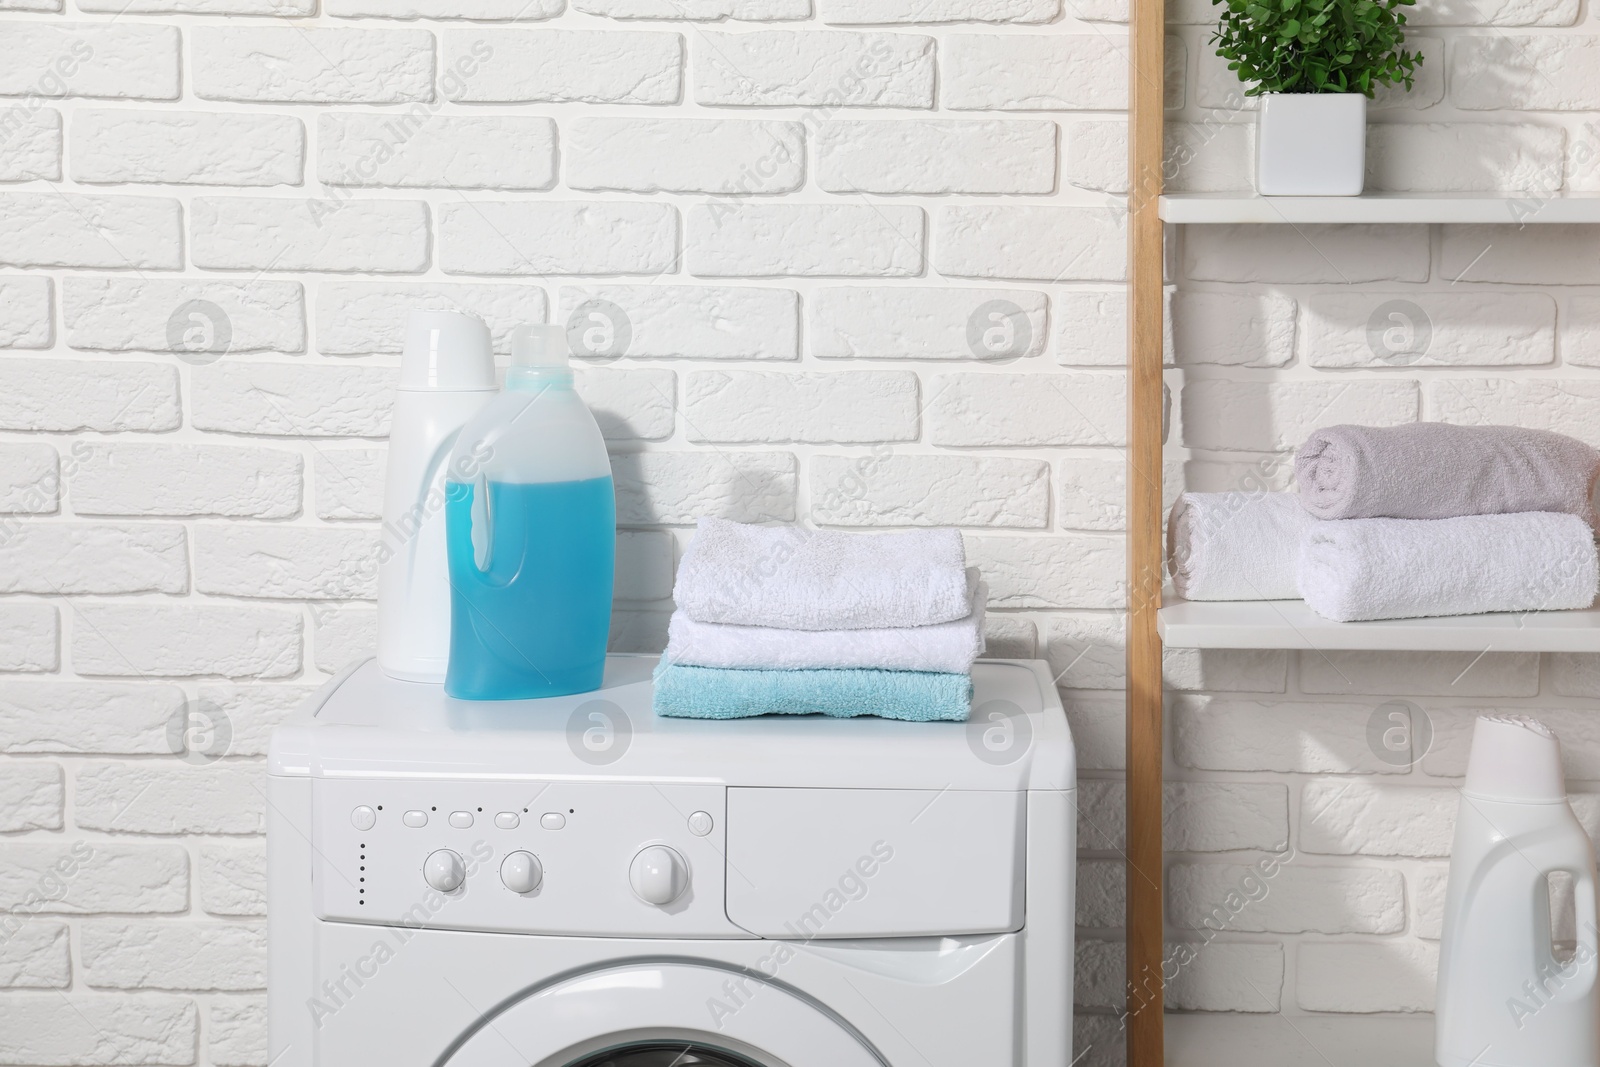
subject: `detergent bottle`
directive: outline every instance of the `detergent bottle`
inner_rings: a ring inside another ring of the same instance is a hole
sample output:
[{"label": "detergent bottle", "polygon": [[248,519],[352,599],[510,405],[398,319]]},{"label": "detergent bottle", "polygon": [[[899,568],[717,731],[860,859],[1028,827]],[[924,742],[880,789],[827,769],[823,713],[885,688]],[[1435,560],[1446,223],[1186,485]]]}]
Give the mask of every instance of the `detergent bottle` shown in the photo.
[{"label": "detergent bottle", "polygon": [[399,382],[389,437],[378,582],[377,659],[384,673],[405,680],[438,683],[444,680],[449,650],[449,582],[446,547],[445,469],[463,425],[495,396],[495,371],[489,329],[479,317],[454,311],[413,309],[406,326]]},{"label": "detergent bottle", "polygon": [[[1594,848],[1567,801],[1558,740],[1544,724],[1520,716],[1494,716],[1477,718],[1456,824],[1442,935],[1436,1007],[1436,1061],[1442,1067],[1596,1067],[1600,1064],[1600,1015],[1597,1011],[1597,923]],[[1575,898],[1576,947],[1557,953],[1553,941],[1549,879],[1559,871],[1570,877]]]},{"label": "detergent bottle", "polygon": [[462,429],[449,467],[446,506],[450,583],[450,654],[444,689],[449,696],[466,699],[517,699],[594,691],[601,685],[610,619],[615,551],[615,498],[607,450],[594,417],[575,391],[564,329],[558,326],[520,326],[512,334],[512,359],[502,392]]}]

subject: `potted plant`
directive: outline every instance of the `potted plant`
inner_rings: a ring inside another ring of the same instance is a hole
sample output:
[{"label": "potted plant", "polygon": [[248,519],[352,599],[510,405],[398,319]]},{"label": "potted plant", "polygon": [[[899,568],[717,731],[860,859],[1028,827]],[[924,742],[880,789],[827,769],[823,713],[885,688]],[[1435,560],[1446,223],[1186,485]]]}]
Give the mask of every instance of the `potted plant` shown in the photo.
[{"label": "potted plant", "polygon": [[1406,16],[1402,10],[1416,0],[1212,0],[1225,6],[1213,38],[1218,53],[1248,86],[1246,95],[1261,97],[1257,141],[1257,191],[1263,195],[1359,195],[1364,184],[1366,103],[1380,85],[1402,85],[1409,90],[1421,56],[1404,48]]}]

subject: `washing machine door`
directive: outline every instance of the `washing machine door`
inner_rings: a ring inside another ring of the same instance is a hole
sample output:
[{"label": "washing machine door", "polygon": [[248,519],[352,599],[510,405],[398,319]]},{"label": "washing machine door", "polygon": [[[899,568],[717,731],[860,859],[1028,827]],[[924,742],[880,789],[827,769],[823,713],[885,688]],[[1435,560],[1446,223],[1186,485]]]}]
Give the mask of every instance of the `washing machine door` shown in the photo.
[{"label": "washing machine door", "polygon": [[889,1067],[887,1062],[855,1028],[823,1004],[775,979],[710,963],[641,960],[559,978],[533,988],[490,1011],[437,1061],[435,1067],[814,1067]]}]

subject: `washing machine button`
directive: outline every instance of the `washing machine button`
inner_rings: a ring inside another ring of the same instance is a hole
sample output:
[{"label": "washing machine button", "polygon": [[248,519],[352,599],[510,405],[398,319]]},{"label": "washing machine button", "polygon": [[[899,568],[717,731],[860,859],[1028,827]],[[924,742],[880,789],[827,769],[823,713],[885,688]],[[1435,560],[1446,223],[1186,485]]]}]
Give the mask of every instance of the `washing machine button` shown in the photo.
[{"label": "washing machine button", "polygon": [[542,881],[542,866],[537,857],[526,851],[517,851],[508,855],[502,863],[500,873],[503,884],[509,889],[519,894],[526,894],[538,888]]},{"label": "washing machine button", "polygon": [[510,829],[516,829],[520,824],[520,819],[517,813],[513,812],[498,812],[494,818],[494,824],[497,828],[509,830]]},{"label": "washing machine button", "polygon": [[376,813],[370,806],[360,805],[353,809],[351,816],[352,825],[358,830],[365,831],[372,829],[376,821]]},{"label": "washing machine button", "polygon": [[687,887],[688,875],[687,866],[680,855],[672,848],[662,845],[652,845],[641,850],[634,858],[630,867],[629,877],[634,893],[643,901],[658,906],[664,906],[679,898]]},{"label": "washing machine button", "polygon": [[425,811],[417,810],[411,810],[404,813],[403,818],[404,825],[408,827],[421,827],[426,826],[429,817]]},{"label": "washing machine button", "polygon": [[425,882],[432,888],[441,892],[450,892],[460,887],[464,881],[465,871],[463,860],[455,851],[442,849],[429,854],[425,861],[423,870]]},{"label": "washing machine button", "polygon": [[702,837],[709,834],[714,827],[713,817],[705,811],[695,811],[688,817],[688,828],[693,835]]},{"label": "washing machine button", "polygon": [[562,814],[558,812],[544,813],[540,819],[540,823],[541,827],[547,830],[559,830],[563,829],[566,823],[566,817]]},{"label": "washing machine button", "polygon": [[473,824],[474,820],[472,812],[459,810],[451,813],[449,817],[449,823],[453,828],[463,829],[470,828]]}]

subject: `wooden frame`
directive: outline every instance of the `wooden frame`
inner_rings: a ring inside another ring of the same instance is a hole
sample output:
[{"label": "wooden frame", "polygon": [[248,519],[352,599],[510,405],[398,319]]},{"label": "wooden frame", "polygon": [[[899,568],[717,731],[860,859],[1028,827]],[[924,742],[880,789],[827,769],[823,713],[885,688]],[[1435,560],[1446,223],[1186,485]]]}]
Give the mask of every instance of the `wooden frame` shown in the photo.
[{"label": "wooden frame", "polygon": [[[1163,130],[1165,99],[1165,0],[1130,0],[1128,262],[1128,595],[1126,725],[1126,1033],[1129,1067],[1164,1067],[1164,937],[1162,811],[1164,756],[1162,645],[1158,627],[1163,581],[1164,539],[1162,496],[1164,321],[1164,209],[1174,224],[1575,224],[1600,222],[1600,195],[1562,193],[1534,202],[1523,196],[1371,193],[1358,197],[1262,197],[1251,192],[1175,195],[1163,209]],[[1249,605],[1177,604],[1167,621],[1176,648],[1300,648],[1314,635],[1317,648],[1481,651],[1486,645],[1520,651],[1590,649],[1600,628],[1600,609],[1543,615],[1534,623],[1491,616],[1342,624],[1311,616],[1301,624],[1285,624],[1285,614],[1305,607],[1275,607],[1269,616],[1251,619]]]},{"label": "wooden frame", "polygon": [[1126,732],[1126,964],[1128,993],[1126,1031],[1129,1067],[1164,1067],[1163,973],[1164,935],[1162,826],[1163,716],[1161,644],[1157,631],[1163,573],[1162,459],[1163,441],[1163,225],[1158,212],[1162,186],[1165,0],[1131,0],[1128,240],[1128,304],[1129,348],[1127,509],[1129,614],[1127,630]]}]

